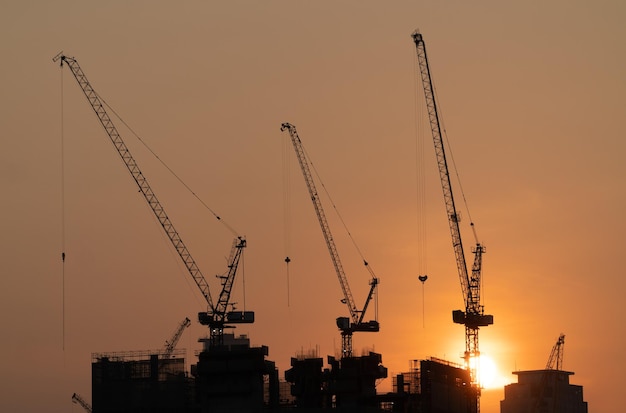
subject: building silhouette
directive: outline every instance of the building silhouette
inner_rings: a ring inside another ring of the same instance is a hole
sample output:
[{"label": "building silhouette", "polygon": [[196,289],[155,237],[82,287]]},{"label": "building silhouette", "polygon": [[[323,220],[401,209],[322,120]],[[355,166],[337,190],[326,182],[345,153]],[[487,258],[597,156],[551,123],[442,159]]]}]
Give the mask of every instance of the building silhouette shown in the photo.
[{"label": "building silhouette", "polygon": [[523,371],[512,372],[518,377],[518,382],[504,386],[505,399],[500,402],[501,413],[588,413],[587,403],[583,399],[583,387],[578,385],[570,384],[569,379],[573,372],[551,369]]},{"label": "building silhouette", "polygon": [[478,390],[470,384],[470,372],[459,365],[439,359],[413,360],[410,370],[393,378],[393,392],[378,394],[375,386],[388,375],[382,363],[382,355],[372,352],[362,356],[353,356],[337,359],[329,355],[326,368],[322,358],[313,356],[291,358],[291,366],[281,379],[273,361],[267,360],[268,346],[252,347],[248,337],[225,334],[223,345],[216,346],[208,340],[189,372],[185,371],[185,361],[182,350],[176,350],[170,354],[146,351],[93,354],[92,359],[92,399],[93,413],[264,413],[297,411],[310,413],[328,411],[343,413],[391,412],[418,413],[473,413],[477,404]]}]

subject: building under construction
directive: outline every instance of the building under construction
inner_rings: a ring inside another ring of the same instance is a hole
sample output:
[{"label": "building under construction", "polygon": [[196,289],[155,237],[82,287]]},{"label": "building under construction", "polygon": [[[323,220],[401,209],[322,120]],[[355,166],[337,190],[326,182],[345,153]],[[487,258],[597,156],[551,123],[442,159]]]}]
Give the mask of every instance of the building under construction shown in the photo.
[{"label": "building under construction", "polygon": [[371,352],[367,355],[358,357],[354,356],[339,359],[329,356],[328,360],[329,368],[323,368],[323,359],[318,357],[301,359],[297,358],[291,358],[291,368],[285,372],[285,380],[291,384],[291,394],[294,398],[293,406],[303,409],[338,409],[342,411],[378,411],[379,403],[377,398],[376,387],[378,381],[387,377],[387,370],[382,364],[382,355]]},{"label": "building under construction", "polygon": [[412,360],[410,371],[396,375],[393,382],[393,393],[379,396],[388,411],[401,412],[435,412],[458,413],[475,413],[478,405],[479,389],[470,382],[471,376],[470,371],[455,363],[431,357],[425,360]]},{"label": "building under construction", "polygon": [[284,380],[280,378],[274,362],[267,360],[268,350],[267,346],[251,347],[248,337],[225,334],[223,346],[211,346],[207,340],[190,372],[185,371],[185,361],[181,351],[175,351],[165,358],[163,352],[133,352],[94,354],[92,366],[92,404],[94,413],[151,412],[165,413],[184,412],[204,413],[213,412],[281,412],[293,411],[312,412],[325,411],[348,412],[414,412],[469,413],[476,404],[478,394],[470,382],[470,373],[460,366],[438,359],[414,360],[409,372],[397,375],[393,380],[393,392],[382,394],[376,393],[376,385],[387,376],[387,370],[382,364],[382,355],[375,353],[338,359],[328,356],[328,367],[323,367],[323,359],[318,357],[292,358],[291,368],[284,373]]},{"label": "building under construction", "polygon": [[[92,403],[94,412],[116,413],[129,412],[250,412],[261,411],[278,404],[278,373],[273,362],[266,360],[268,347],[251,347],[247,337],[225,334],[223,344],[219,346],[211,345],[209,339],[201,340],[206,345],[199,354],[197,363],[191,366],[191,372],[185,371],[185,359],[182,351],[176,350],[170,355],[150,351],[98,354],[94,354],[92,364]],[[269,388],[264,384],[269,382]]]},{"label": "building under construction", "polygon": [[193,394],[194,387],[185,371],[185,360],[181,351],[175,351],[168,357],[162,352],[138,351],[136,352],[121,352],[92,355],[92,404],[94,412],[155,412],[194,411]]}]

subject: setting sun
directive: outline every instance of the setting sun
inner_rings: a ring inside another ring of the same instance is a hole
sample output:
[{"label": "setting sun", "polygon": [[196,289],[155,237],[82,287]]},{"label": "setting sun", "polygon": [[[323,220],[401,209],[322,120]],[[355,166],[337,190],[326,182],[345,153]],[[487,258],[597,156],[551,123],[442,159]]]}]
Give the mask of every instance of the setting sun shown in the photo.
[{"label": "setting sun", "polygon": [[479,364],[477,370],[478,377],[481,387],[486,389],[493,388],[499,388],[509,383],[509,380],[500,374],[497,365],[493,359],[487,355],[481,354],[479,358]]}]

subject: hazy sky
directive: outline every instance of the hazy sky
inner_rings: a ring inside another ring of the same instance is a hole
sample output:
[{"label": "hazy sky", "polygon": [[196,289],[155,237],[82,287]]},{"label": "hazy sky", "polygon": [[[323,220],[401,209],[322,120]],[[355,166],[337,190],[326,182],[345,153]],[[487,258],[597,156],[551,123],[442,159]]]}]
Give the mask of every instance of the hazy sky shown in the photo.
[{"label": "hazy sky", "polygon": [[[174,2],[152,1],[1,1],[0,32],[3,59],[0,102],[2,217],[0,320],[2,326],[0,411],[29,412],[82,411],[70,401],[74,391],[91,401],[91,353],[159,349],[186,316],[195,321],[178,343],[192,363],[206,330],[194,320],[205,305],[67,68],[62,71],[51,59],[59,51],[76,58],[96,90],[203,201],[249,241],[233,296],[240,309],[256,311],[256,324],[237,329],[257,345],[267,345],[282,377],[293,355],[314,351],[324,358],[337,352],[342,341],[333,321],[347,312],[306,188],[281,122],[293,123],[353,237],[380,280],[378,302],[380,333],[354,335],[355,352],[371,349],[382,354],[390,377],[380,385],[381,392],[391,390],[391,377],[409,369],[409,360],[435,356],[460,363],[464,345],[464,328],[451,322],[451,311],[463,305],[430,135],[426,135],[423,166],[426,189],[427,254],[418,257],[418,215],[416,183],[416,99],[420,99],[412,32],[418,28],[424,36],[448,136],[478,234],[487,247],[484,263],[485,306],[496,324],[480,331],[480,349],[495,360],[503,379],[514,383],[513,370],[542,369],[560,332],[565,334],[564,369],[575,372],[570,382],[584,386],[584,397],[593,413],[621,413],[622,387],[617,372],[626,365],[626,332],[619,307],[626,285],[624,277],[625,141],[626,7],[622,1],[481,2],[451,1],[294,1]],[[119,130],[217,296],[219,285],[213,275],[224,273],[232,236],[118,121]],[[359,306],[367,293],[369,276],[328,204],[324,204],[351,287]],[[482,412],[498,413],[503,386],[483,393]],[[423,290],[416,276],[425,264],[429,277]],[[468,251],[472,234],[463,232]]]}]

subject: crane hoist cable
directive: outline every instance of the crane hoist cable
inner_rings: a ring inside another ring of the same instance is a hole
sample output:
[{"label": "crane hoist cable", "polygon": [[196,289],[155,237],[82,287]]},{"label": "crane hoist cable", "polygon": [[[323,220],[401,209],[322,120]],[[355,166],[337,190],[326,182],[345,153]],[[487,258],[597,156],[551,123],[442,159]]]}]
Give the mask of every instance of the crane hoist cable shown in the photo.
[{"label": "crane hoist cable", "polygon": [[[417,260],[418,278],[422,287],[422,327],[425,328],[425,303],[424,286],[425,282],[428,278],[428,249],[427,243],[428,239],[427,232],[428,222],[425,217],[426,190],[425,181],[425,139],[423,115],[424,106],[421,102],[417,86],[417,78],[414,76],[414,104],[415,108],[414,115],[415,152],[416,212],[416,226],[417,230],[416,251],[415,256]],[[416,58],[413,65],[417,65]]]},{"label": "crane hoist cable", "polygon": [[129,126],[126,122],[106,101],[106,100],[99,95],[97,95],[101,101],[115,116],[135,137],[166,169],[172,176],[200,202],[202,206],[206,209],[235,236],[239,238],[240,234],[236,230],[225,221],[211,208],[197,195],[179,175],[175,173],[168,164],[164,162],[160,156]]},{"label": "crane hoist cable", "polygon": [[286,280],[287,307],[290,307],[290,281],[291,243],[291,166],[289,153],[290,149],[288,140],[281,140],[282,167],[283,205],[283,235],[285,256]]},{"label": "crane hoist cable", "polygon": [[61,261],[61,278],[62,300],[62,350],[65,351],[65,260],[66,256],[65,251],[66,246],[65,199],[65,154],[64,109],[64,93],[63,74],[61,71],[60,76],[60,108],[60,141],[61,163],[60,169],[61,177],[60,188],[61,186]]},{"label": "crane hoist cable", "polygon": [[292,142],[319,222],[331,259],[344,295],[343,301],[348,308],[351,317],[340,317],[336,319],[337,326],[341,332],[342,340],[342,358],[351,357],[353,353],[352,342],[352,336],[354,332],[379,332],[379,324],[377,320],[364,321],[365,314],[379,282],[375,276],[367,261],[363,260],[372,277],[369,283],[370,289],[362,309],[358,309],[355,302],[342,264],[320,199],[315,184],[303,145],[294,125],[287,123],[282,123],[281,130],[289,133]]},{"label": "crane hoist cable", "polygon": [[222,288],[217,303],[213,301],[210,291],[209,285],[192,256],[136,162],[107,112],[103,101],[95,91],[75,58],[66,56],[62,52],[53,57],[54,62],[60,61],[61,69],[65,63],[69,68],[127,169],[138,186],[140,191],[164,230],[207,303],[208,311],[198,313],[198,318],[200,323],[209,327],[210,333],[210,346],[218,346],[223,344],[223,329],[233,327],[226,324],[254,323],[254,311],[229,311],[231,293],[235,277],[244,249],[247,245],[246,241],[241,235],[234,238],[229,258],[227,275],[221,277]]}]

